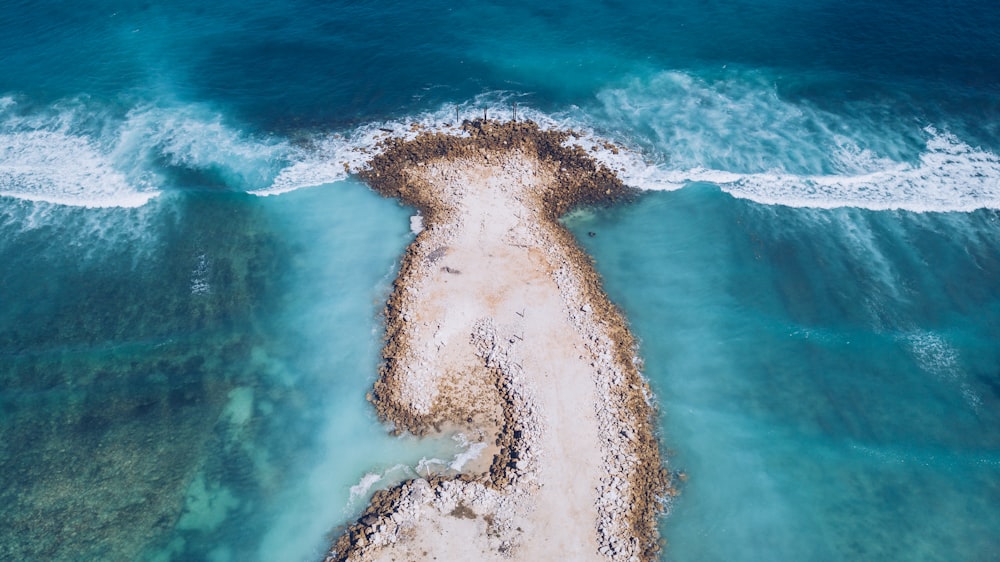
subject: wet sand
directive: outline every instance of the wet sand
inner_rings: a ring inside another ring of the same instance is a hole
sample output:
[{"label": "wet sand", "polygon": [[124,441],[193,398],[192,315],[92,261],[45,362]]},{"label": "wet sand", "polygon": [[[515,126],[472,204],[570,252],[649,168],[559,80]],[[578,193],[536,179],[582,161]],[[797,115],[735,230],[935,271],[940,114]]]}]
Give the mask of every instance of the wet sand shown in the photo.
[{"label": "wet sand", "polygon": [[380,416],[396,430],[424,434],[454,430],[489,444],[461,473],[411,480],[375,494],[365,512],[333,545],[325,560],[653,560],[660,550],[655,520],[672,491],[661,458],[648,386],[639,373],[636,345],[619,310],[609,302],[588,257],[556,219],[577,205],[613,204],[633,195],[614,175],[578,148],[565,148],[570,132],[541,131],[532,123],[502,123],[480,120],[463,124],[464,136],[424,132],[412,140],[389,139],[361,176],[377,191],[419,209],[425,227],[407,249],[385,313],[386,339],[380,376],[369,397]]}]

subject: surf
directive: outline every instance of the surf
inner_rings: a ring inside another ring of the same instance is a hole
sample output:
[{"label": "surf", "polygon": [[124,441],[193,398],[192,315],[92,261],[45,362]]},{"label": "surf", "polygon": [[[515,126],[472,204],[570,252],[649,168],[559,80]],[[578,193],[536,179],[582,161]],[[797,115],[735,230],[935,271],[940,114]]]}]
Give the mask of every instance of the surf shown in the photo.
[{"label": "surf", "polygon": [[267,196],[340,182],[366,168],[386,138],[410,139],[422,132],[462,135],[461,122],[479,118],[532,120],[543,129],[571,129],[577,134],[565,143],[578,145],[621,177],[626,184],[644,190],[674,190],[701,183],[713,184],[734,197],[769,205],[826,209],[843,207],[920,212],[967,212],[979,209],[1000,209],[1000,157],[994,149],[973,144],[943,124],[921,123],[903,118],[877,119],[870,109],[848,116],[784,98],[760,73],[738,73],[713,79],[676,71],[659,71],[647,76],[635,76],[597,92],[592,104],[547,111],[533,107],[527,94],[511,91],[494,91],[413,114],[364,123],[342,130],[296,131],[283,135],[254,131],[199,103],[137,105],[122,113],[79,99],[27,110],[14,96],[0,98],[0,196],[64,205],[88,207],[139,207],[167,191],[198,189],[235,191]]}]

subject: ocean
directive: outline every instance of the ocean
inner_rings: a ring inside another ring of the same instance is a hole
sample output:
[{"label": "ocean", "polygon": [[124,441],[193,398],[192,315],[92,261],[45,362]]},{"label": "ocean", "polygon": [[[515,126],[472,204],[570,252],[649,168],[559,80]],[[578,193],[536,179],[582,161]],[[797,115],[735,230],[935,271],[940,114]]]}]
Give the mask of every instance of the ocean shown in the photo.
[{"label": "ocean", "polygon": [[609,294],[630,319],[660,411],[660,434],[671,470],[686,477],[662,524],[665,560],[996,560],[1000,553],[1000,146],[1000,9],[985,0],[830,1],[520,2],[189,2],[4,1],[0,22],[0,560],[317,561],[340,527],[358,515],[372,491],[421,473],[430,464],[461,464],[468,442],[390,436],[367,402],[383,339],[380,313],[411,232],[411,210],[371,192],[353,176],[384,129],[406,135],[414,122],[431,128],[478,116],[508,120],[514,111],[547,127],[566,127],[642,194],[627,206],[576,210],[563,220],[594,259]]}]

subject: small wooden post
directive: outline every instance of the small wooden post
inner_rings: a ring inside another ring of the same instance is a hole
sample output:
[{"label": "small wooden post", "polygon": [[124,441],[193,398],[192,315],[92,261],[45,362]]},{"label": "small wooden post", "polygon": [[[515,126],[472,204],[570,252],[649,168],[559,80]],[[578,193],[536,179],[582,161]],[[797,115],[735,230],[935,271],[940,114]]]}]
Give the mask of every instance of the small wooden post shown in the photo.
[{"label": "small wooden post", "polygon": [[517,120],[517,103],[513,101],[512,105],[513,117],[513,121],[516,122]]},{"label": "small wooden post", "polygon": [[484,123],[487,119],[487,108],[484,107],[484,115],[483,117]]}]

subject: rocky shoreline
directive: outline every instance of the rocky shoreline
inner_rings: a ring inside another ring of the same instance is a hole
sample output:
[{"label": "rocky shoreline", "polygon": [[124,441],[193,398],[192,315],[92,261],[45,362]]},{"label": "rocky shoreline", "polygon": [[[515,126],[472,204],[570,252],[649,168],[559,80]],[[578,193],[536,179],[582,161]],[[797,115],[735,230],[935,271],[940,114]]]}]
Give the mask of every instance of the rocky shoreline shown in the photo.
[{"label": "rocky shoreline", "polygon": [[[503,251],[525,249],[521,263],[536,264],[558,291],[563,321],[573,328],[579,360],[588,368],[594,405],[576,404],[580,409],[591,408],[599,459],[593,460],[593,519],[581,533],[593,534],[593,559],[654,561],[660,549],[657,520],[673,491],[655,434],[656,412],[636,354],[636,343],[621,312],[608,300],[590,258],[557,219],[576,206],[615,204],[635,195],[612,173],[577,146],[567,146],[573,132],[540,130],[533,122],[474,121],[462,124],[463,135],[423,132],[413,140],[388,139],[360,176],[377,192],[417,208],[426,227],[407,249],[385,310],[386,338],[380,376],[369,396],[379,415],[397,430],[419,434],[439,431],[445,426],[486,435],[493,445],[488,470],[411,480],[375,494],[362,516],[342,533],[326,555],[325,561],[391,559],[385,553],[421,534],[420,525],[471,525],[499,558],[519,558],[544,547],[526,528],[534,521],[543,529],[550,514],[538,514],[531,497],[553,488],[553,436],[558,433],[553,401],[539,377],[533,349],[524,345],[526,307],[506,320],[499,313],[481,314],[460,325],[468,334],[454,338],[430,298],[438,280],[461,282],[461,269],[444,263],[463,254],[453,248],[476,227],[470,205],[484,216],[501,216],[494,208],[513,209],[506,232],[490,239]],[[491,190],[481,202],[468,195],[470,179],[464,170],[475,170]],[[507,294],[481,296],[484,302],[493,303]],[[437,351],[456,360],[441,364]],[[483,218],[482,233],[493,228]]]}]

